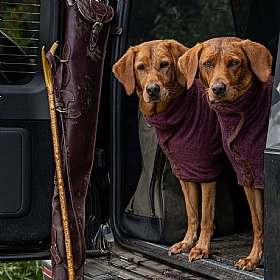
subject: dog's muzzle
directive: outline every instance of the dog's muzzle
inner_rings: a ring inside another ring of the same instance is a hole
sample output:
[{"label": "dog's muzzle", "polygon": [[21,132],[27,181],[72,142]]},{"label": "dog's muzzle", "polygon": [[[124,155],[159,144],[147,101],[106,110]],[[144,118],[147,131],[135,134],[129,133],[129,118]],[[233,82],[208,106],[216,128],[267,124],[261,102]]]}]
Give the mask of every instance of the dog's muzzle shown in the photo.
[{"label": "dog's muzzle", "polygon": [[226,89],[226,85],[225,84],[221,82],[216,82],[218,83],[214,83],[211,88],[213,93],[218,96],[219,96],[225,93]]},{"label": "dog's muzzle", "polygon": [[160,99],[159,98],[160,90],[160,86],[157,84],[149,84],[146,88],[147,95],[148,95],[151,101],[156,100]]}]

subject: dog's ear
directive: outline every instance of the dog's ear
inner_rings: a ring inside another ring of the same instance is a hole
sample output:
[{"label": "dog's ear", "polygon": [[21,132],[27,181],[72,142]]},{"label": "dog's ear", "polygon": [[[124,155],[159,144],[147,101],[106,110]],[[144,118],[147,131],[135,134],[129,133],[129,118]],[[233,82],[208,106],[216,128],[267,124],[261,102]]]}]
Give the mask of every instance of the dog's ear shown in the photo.
[{"label": "dog's ear", "polygon": [[127,94],[130,95],[134,92],[135,86],[135,82],[134,67],[133,69],[135,54],[134,47],[132,47],[128,49],[128,50],[113,66],[112,70],[118,81],[124,85]]},{"label": "dog's ear", "polygon": [[185,87],[186,85],[186,81],[185,77],[178,67],[178,61],[179,59],[189,48],[186,47],[180,43],[174,40],[166,40],[167,46],[169,50],[172,55],[174,61],[176,76],[178,81],[181,85]]},{"label": "dog's ear", "polygon": [[245,52],[250,64],[253,71],[262,82],[266,82],[268,79],[271,73],[272,61],[272,57],[270,53],[267,48],[260,44],[247,39],[242,41],[241,44],[242,47]]},{"label": "dog's ear", "polygon": [[199,59],[202,48],[202,44],[198,43],[194,47],[189,49],[185,54],[181,56],[178,62],[178,65],[181,72],[182,72],[186,79],[187,85],[187,89],[189,89],[192,85],[194,81],[198,67]]}]

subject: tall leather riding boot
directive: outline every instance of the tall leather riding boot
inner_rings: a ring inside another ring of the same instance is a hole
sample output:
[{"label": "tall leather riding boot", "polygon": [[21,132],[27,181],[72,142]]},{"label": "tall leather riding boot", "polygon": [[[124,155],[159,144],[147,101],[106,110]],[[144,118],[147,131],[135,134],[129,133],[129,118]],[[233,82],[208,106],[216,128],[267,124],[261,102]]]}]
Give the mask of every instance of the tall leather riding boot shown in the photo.
[{"label": "tall leather riding boot", "polygon": [[[84,236],[85,220],[85,201],[93,163],[100,97],[104,60],[111,21],[114,15],[114,11],[111,7],[92,0],[75,0],[72,4],[66,3],[67,9],[65,37],[62,56],[57,64],[53,57],[47,56],[53,68],[56,106],[59,116],[59,122],[63,168],[64,180],[72,246],[75,275],[75,279],[83,279],[83,268],[86,252]],[[63,230],[57,184],[56,181],[52,203],[52,244],[51,248],[53,272],[53,279],[68,279],[67,264]],[[54,69],[59,65],[57,71]]]}]

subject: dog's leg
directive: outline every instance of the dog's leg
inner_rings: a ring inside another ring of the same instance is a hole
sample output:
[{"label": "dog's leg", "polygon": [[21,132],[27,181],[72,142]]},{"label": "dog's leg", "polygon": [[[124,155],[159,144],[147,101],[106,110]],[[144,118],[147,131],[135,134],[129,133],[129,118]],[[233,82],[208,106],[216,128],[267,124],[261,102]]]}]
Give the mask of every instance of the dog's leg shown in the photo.
[{"label": "dog's leg", "polygon": [[263,190],[259,189],[244,187],[244,189],[249,205],[251,213],[252,218],[253,232],[254,235],[253,246],[249,255],[245,258],[239,260],[235,265],[237,268],[250,271],[254,269],[260,262],[262,258],[263,254],[263,242],[264,237],[263,226]]},{"label": "dog's leg", "polygon": [[194,260],[204,258],[208,258],[210,253],[210,249],[211,239],[213,234],[214,228],[215,207],[216,187],[216,182],[209,183],[201,183],[202,195],[202,207],[201,230],[199,239],[195,247],[190,251],[189,256],[189,260],[190,262]]},{"label": "dog's leg", "polygon": [[197,240],[197,232],[199,224],[199,215],[198,211],[199,207],[199,188],[196,183],[192,182],[188,182],[180,181],[182,189],[185,199],[187,218],[188,216],[188,228],[185,236],[183,241],[177,243],[172,246],[169,250],[168,255],[176,254],[182,252],[189,252],[192,247],[193,247]]}]

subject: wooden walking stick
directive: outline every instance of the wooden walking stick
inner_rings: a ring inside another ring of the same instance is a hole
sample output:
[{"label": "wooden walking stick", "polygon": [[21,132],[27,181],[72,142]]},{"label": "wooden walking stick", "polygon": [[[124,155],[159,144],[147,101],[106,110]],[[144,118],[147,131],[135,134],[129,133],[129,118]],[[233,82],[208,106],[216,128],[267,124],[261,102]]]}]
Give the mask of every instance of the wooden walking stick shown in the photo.
[{"label": "wooden walking stick", "polygon": [[[69,223],[67,207],[65,189],[63,177],[62,165],[60,145],[58,127],[56,111],[54,96],[54,89],[52,75],[52,70],[50,65],[47,59],[45,53],[45,49],[43,45],[42,52],[42,63],[44,74],[46,86],[48,94],[48,98],[50,114],[50,118],[52,135],[56,173],[61,211],[62,221],[64,233],[65,246],[66,250],[66,254],[68,269],[68,276],[69,280],[74,280],[75,278],[71,240]],[[54,43],[49,51],[53,57],[59,44]]]}]

